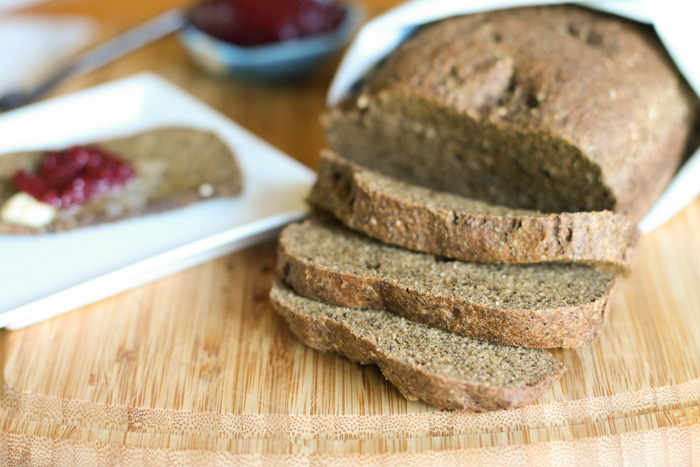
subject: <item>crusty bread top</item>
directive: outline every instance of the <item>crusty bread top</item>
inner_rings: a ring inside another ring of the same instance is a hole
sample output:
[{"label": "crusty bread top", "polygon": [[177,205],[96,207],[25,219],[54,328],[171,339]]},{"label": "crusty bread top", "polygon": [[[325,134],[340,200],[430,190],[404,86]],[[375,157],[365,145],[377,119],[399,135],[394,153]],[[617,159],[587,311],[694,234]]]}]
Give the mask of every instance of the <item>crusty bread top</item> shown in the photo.
[{"label": "crusty bread top", "polygon": [[347,226],[385,242],[414,250],[467,261],[500,263],[571,262],[595,264],[620,270],[629,270],[640,231],[625,216],[608,211],[579,213],[544,214],[536,211],[510,208],[456,195],[437,191],[404,182],[361,167],[329,151],[324,151],[317,181],[309,198],[313,204],[327,210]]},{"label": "crusty bread top", "polygon": [[[128,137],[92,143],[100,146],[132,164],[136,170],[136,176],[120,191],[92,200],[76,209],[60,210],[53,222],[42,228],[34,228],[0,222],[0,233],[34,233],[57,232],[164,211],[188,205],[203,199],[199,192],[200,186],[207,184],[211,186],[210,198],[236,195],[242,191],[242,174],[231,148],[214,133],[181,127],[168,127],[147,131]],[[11,177],[19,170],[36,171],[45,156],[45,150],[0,155],[0,206],[16,192]]]},{"label": "crusty bread top", "polygon": [[271,299],[276,309],[287,319],[293,332],[307,344],[319,350],[333,350],[361,363],[377,363],[385,376],[409,399],[420,398],[439,408],[489,410],[517,407],[528,403],[538,396],[560,377],[564,370],[562,365],[545,351],[497,345],[463,337],[408,320],[384,311],[365,309],[352,309],[333,306],[299,296],[280,282],[272,288]]},{"label": "crusty bread top", "polygon": [[401,173],[401,178],[427,186],[516,207],[536,208],[545,212],[611,210],[628,214],[636,223],[656,199],[680,162],[699,101],[684,81],[649,26],[577,6],[563,5],[502,10],[457,17],[430,24],[403,43],[356,94],[330,113],[327,122],[329,145],[343,156],[362,162],[371,162],[387,174]]}]

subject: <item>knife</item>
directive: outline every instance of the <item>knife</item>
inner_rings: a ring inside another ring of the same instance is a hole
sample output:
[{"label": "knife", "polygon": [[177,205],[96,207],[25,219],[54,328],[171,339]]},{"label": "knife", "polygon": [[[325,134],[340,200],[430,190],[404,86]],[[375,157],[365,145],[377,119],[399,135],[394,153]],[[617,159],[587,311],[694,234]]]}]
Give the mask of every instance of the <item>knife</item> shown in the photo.
[{"label": "knife", "polygon": [[0,98],[0,111],[7,111],[30,103],[38,99],[55,86],[69,76],[87,73],[119,58],[146,45],[181,29],[187,22],[186,14],[182,9],[176,8],[166,11],[158,16],[136,26],[109,40],[83,53],[42,81],[32,89],[13,91],[6,94]]}]

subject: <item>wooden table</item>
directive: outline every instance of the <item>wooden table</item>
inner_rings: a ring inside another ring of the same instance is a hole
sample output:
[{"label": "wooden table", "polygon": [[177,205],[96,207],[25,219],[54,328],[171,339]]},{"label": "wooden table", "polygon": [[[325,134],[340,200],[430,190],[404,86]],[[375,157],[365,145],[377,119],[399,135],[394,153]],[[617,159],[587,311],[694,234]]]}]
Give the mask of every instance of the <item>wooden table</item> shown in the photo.
[{"label": "wooden table", "polygon": [[[0,465],[183,465],[187,464],[306,465],[371,463],[385,465],[442,465],[467,461],[472,465],[583,465],[610,464],[674,466],[700,462],[700,204],[698,200],[661,229],[643,238],[635,271],[617,288],[607,326],[598,342],[589,348],[553,352],[569,369],[560,382],[532,406],[513,411],[482,414],[437,411],[420,402],[407,402],[373,367],[361,367],[336,356],[309,350],[296,341],[269,305],[267,296],[274,273],[275,244],[269,242],[129,291],[24,330],[0,333],[2,372]],[[93,73],[62,84],[54,94],[61,94],[145,70],[158,72],[313,169],[324,141],[318,119],[338,58],[304,81],[276,85],[212,79],[195,68],[172,36]],[[92,14],[102,24],[101,35],[105,38],[183,1],[175,0],[57,0],[31,8],[31,12]],[[395,4],[395,0],[367,2],[371,17]]]}]

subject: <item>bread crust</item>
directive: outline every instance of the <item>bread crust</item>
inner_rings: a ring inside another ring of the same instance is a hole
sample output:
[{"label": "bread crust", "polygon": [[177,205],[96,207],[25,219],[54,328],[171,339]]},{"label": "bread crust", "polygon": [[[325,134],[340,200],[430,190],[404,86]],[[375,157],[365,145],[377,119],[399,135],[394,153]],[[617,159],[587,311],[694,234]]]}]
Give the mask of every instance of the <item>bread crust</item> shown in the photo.
[{"label": "bread crust", "polygon": [[[115,194],[109,194],[88,202],[76,209],[59,210],[57,217],[45,227],[35,228],[14,224],[0,222],[0,233],[11,234],[33,234],[54,233],[166,211],[186,206],[205,199],[198,190],[203,185],[209,185],[211,189],[206,199],[237,195],[243,191],[243,177],[232,149],[214,133],[181,127],[164,127],[143,132],[130,136],[93,143],[129,162],[136,167],[136,177]],[[0,206],[16,192],[11,177],[19,170],[35,171],[45,156],[46,151],[32,151],[0,155]]]},{"label": "bread crust", "polygon": [[[375,336],[371,338],[362,335],[341,320],[323,316],[310,316],[289,300],[291,292],[285,285],[280,282],[273,286],[270,296],[274,308],[284,317],[293,333],[308,346],[321,351],[333,351],[362,364],[376,364],[388,380],[395,385],[408,400],[420,399],[437,408],[482,411],[516,408],[530,403],[548,389],[559,379],[565,370],[559,362],[554,362],[551,356],[543,357],[551,359],[551,370],[532,385],[515,385],[511,387],[496,387],[488,381],[477,382],[468,380],[468,373],[462,378],[430,370],[427,365],[419,365],[407,359],[403,359],[393,353],[390,346],[382,345],[383,336]],[[406,326],[416,325],[406,321]]]},{"label": "bread crust", "polygon": [[610,211],[550,214],[500,207],[455,195],[435,192],[431,190],[402,182],[361,167],[329,151],[324,151],[317,181],[309,197],[311,203],[330,212],[347,226],[387,243],[418,251],[466,261],[489,263],[571,262],[597,265],[619,271],[629,271],[633,263],[635,248],[640,236],[639,229],[624,216]]}]

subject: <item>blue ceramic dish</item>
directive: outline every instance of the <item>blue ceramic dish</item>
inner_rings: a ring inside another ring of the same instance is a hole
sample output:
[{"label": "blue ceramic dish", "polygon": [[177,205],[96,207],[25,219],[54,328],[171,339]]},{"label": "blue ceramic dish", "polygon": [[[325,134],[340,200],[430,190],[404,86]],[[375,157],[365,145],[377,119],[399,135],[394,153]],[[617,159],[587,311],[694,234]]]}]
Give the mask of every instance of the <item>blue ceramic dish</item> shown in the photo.
[{"label": "blue ceramic dish", "polygon": [[364,9],[357,3],[347,2],[343,4],[347,12],[344,21],[332,32],[299,39],[257,46],[238,46],[215,38],[189,24],[178,34],[180,38],[194,62],[200,67],[213,75],[226,77],[235,76],[275,80],[292,78],[302,76],[312,71],[331,55],[345,45],[364,19]]}]

